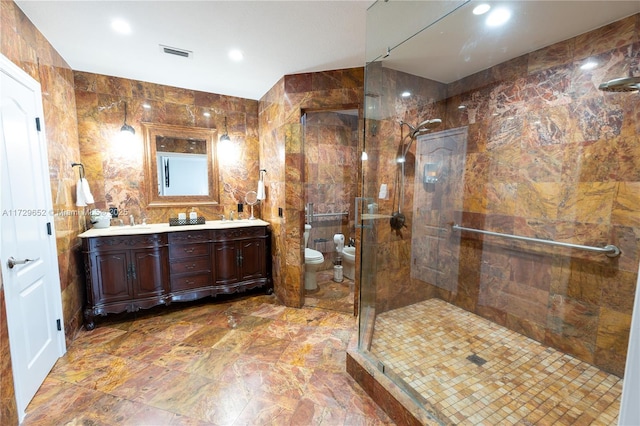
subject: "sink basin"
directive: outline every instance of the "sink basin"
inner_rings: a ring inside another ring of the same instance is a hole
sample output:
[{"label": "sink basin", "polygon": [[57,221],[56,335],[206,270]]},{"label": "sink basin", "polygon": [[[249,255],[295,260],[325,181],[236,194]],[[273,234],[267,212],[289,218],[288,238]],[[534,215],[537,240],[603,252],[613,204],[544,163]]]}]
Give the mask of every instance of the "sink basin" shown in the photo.
[{"label": "sink basin", "polygon": [[128,229],[134,230],[135,229],[139,230],[140,229],[151,229],[152,227],[153,226],[146,224],[148,225],[136,225],[132,226],[128,225],[118,226],[111,226],[108,228],[104,228],[106,232],[107,231],[113,231],[120,230],[120,231]]},{"label": "sink basin", "polygon": [[207,221],[207,223],[210,223],[215,225],[216,226],[229,226],[249,223],[253,221],[251,221],[247,219],[234,220],[230,220],[226,219],[228,220],[221,220]]},{"label": "sink basin", "polygon": [[120,226],[111,226],[107,228],[96,229],[96,231],[107,234],[127,234],[144,233],[155,230],[159,230],[161,226],[160,224],[147,224],[143,225],[136,225],[132,226],[128,225]]}]

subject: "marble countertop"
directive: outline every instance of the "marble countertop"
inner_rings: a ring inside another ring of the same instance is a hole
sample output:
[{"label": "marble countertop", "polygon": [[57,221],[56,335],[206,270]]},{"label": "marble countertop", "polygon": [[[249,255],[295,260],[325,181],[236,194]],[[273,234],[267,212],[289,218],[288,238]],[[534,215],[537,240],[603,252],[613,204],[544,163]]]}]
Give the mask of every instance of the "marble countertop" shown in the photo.
[{"label": "marble countertop", "polygon": [[248,220],[250,219],[244,219],[240,220],[224,220],[206,221],[205,224],[193,225],[171,226],[167,223],[138,225],[131,226],[127,225],[121,226],[111,226],[108,228],[93,228],[78,235],[78,237],[84,238],[125,235],[147,234],[182,231],[197,230],[222,229],[261,226],[268,226],[269,223],[260,219]]}]

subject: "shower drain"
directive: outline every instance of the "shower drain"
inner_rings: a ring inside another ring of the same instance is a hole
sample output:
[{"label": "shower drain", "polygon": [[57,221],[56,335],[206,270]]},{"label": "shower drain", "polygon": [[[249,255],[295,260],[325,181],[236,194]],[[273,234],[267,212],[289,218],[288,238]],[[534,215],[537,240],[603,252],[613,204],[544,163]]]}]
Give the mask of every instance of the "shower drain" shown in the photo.
[{"label": "shower drain", "polygon": [[487,362],[486,360],[479,356],[475,354],[469,355],[466,359],[479,366],[481,366]]}]

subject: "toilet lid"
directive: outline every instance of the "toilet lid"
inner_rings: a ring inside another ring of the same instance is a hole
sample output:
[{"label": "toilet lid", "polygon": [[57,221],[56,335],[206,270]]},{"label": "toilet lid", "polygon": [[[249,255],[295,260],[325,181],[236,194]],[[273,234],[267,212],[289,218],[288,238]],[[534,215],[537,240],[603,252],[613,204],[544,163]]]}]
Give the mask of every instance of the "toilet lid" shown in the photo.
[{"label": "toilet lid", "polygon": [[317,260],[323,260],[323,256],[321,252],[309,248],[305,248],[305,259],[310,261]]}]

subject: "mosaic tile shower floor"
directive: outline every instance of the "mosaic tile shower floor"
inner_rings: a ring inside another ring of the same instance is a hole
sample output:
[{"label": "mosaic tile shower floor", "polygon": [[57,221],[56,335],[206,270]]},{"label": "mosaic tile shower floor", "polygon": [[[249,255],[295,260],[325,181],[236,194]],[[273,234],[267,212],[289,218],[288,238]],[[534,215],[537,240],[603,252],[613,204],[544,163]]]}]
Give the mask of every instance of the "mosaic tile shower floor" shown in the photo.
[{"label": "mosaic tile shower floor", "polygon": [[[385,370],[390,371],[412,387],[444,417],[454,423],[462,425],[488,425],[509,424],[532,425],[612,425],[617,423],[622,387],[622,380],[593,366],[438,299],[429,300],[380,314],[376,320],[371,352],[385,364]],[[487,362],[478,366],[466,358],[474,354]]]},{"label": "mosaic tile shower floor", "polygon": [[24,425],[307,425],[392,425],[392,421],[346,372],[346,347],[357,329],[354,315],[317,308],[288,308],[279,304],[274,296],[257,295],[220,303],[210,301],[156,308],[134,314],[109,316],[99,322],[97,328],[90,332],[83,330],[54,367],[28,407]]}]

